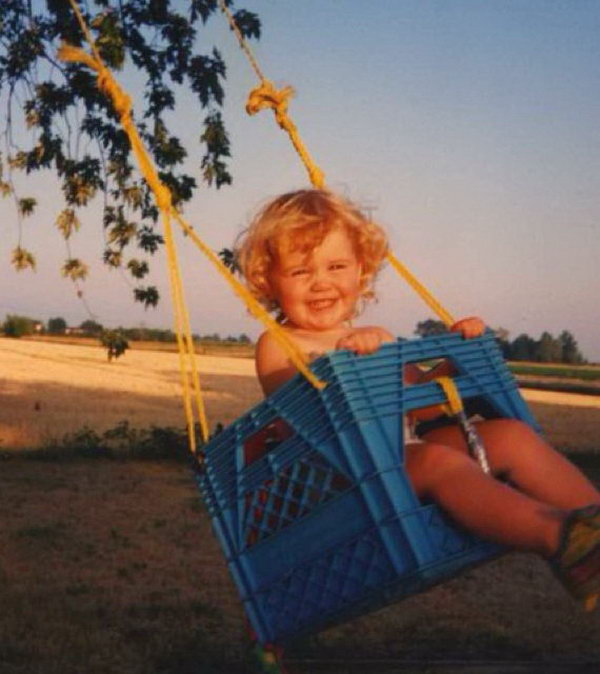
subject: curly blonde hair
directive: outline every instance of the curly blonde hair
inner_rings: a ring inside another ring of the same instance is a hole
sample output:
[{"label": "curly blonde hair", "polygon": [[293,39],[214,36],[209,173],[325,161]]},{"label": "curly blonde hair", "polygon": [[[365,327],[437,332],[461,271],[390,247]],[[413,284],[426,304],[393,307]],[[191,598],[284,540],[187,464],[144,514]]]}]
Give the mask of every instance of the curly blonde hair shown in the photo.
[{"label": "curly blonde hair", "polygon": [[254,218],[249,226],[241,235],[236,246],[236,259],[250,292],[270,311],[277,311],[279,307],[272,293],[269,275],[282,249],[309,253],[322,242],[329,233],[336,229],[343,229],[351,239],[362,267],[361,286],[361,298],[363,303],[376,298],[372,285],[388,251],[387,237],[381,227],[369,219],[349,200],[328,190],[304,189],[281,195],[266,204]]}]

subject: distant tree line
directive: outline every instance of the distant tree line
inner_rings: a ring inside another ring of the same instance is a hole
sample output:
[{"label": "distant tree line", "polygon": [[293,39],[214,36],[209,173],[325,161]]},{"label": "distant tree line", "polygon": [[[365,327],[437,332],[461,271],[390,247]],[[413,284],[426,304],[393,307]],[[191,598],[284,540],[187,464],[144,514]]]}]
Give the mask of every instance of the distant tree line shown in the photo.
[{"label": "distant tree line", "polygon": [[[508,329],[498,328],[494,331],[504,357],[508,360],[521,361],[565,363],[572,364],[583,364],[587,362],[580,351],[575,337],[567,330],[563,330],[557,338],[545,330],[537,340],[524,333],[510,341]],[[418,323],[415,330],[415,335],[426,336],[446,333],[447,329],[442,321],[428,319]]]},{"label": "distant tree line", "polygon": [[[0,331],[10,337],[18,337],[36,334],[61,335],[69,335],[107,339],[106,334],[118,333],[125,340],[138,341],[177,342],[176,334],[171,329],[149,328],[145,327],[125,328],[120,327],[116,330],[106,330],[102,324],[90,319],[84,321],[77,326],[69,326],[63,317],[52,317],[45,323],[34,318],[13,314],[8,314],[4,322],[0,324]],[[217,333],[202,335],[194,334],[192,337],[195,342],[205,341],[247,344],[251,343],[250,337],[244,333],[237,335],[230,335],[223,337]]]},{"label": "distant tree line", "polygon": [[[139,341],[176,342],[176,335],[172,330],[142,327],[107,330],[99,323],[90,319],[84,321],[78,326],[69,327],[65,319],[61,317],[50,318],[46,323],[29,317],[9,313],[0,327],[5,336],[18,337],[35,334],[68,335],[99,338],[103,344],[107,339],[114,343],[124,344],[120,340]],[[494,331],[504,357],[508,360],[553,363],[582,364],[587,362],[580,351],[576,339],[569,330],[563,330],[557,338],[545,330],[537,340],[523,333],[511,341],[507,329],[497,327]],[[252,340],[245,333],[223,337],[218,332],[203,335],[193,334],[194,342],[210,342],[250,344]],[[417,336],[444,334],[448,330],[442,321],[431,319],[418,322],[414,331]]]},{"label": "distant tree line", "polygon": [[573,364],[583,364],[587,362],[580,350],[574,337],[568,330],[563,330],[557,338],[545,330],[537,340],[526,334],[521,334],[512,341],[498,339],[505,358],[511,360],[520,361],[549,362]]}]

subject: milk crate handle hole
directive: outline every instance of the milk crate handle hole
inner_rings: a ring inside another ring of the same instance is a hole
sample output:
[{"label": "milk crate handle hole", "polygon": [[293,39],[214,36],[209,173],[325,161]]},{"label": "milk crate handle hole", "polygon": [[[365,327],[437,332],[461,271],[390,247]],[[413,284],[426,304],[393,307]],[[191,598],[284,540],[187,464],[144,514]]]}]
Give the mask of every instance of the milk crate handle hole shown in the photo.
[{"label": "milk crate handle hole", "polygon": [[261,458],[276,447],[282,442],[295,435],[294,429],[282,418],[278,417],[261,428],[246,438],[243,444],[244,454],[244,462],[246,466],[250,465]]}]

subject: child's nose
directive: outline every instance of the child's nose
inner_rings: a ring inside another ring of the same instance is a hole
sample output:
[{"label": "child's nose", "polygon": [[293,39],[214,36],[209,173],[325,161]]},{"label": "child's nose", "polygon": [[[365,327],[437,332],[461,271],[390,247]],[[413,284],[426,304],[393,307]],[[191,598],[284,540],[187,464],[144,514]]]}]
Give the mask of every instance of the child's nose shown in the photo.
[{"label": "child's nose", "polygon": [[326,272],[315,270],[312,276],[311,283],[311,289],[315,290],[327,288],[328,286],[328,281]]}]

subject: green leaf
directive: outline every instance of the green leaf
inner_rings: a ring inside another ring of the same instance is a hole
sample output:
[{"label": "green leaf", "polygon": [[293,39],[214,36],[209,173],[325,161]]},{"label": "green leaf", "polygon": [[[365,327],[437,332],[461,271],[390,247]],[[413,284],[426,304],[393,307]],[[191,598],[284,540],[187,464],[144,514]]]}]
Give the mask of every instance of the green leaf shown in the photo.
[{"label": "green leaf", "polygon": [[159,293],[156,287],[152,286],[145,287],[147,288],[140,287],[134,289],[134,297],[136,301],[143,303],[146,309],[151,306],[154,307],[158,304],[159,297]]},{"label": "green leaf", "polygon": [[127,267],[134,278],[140,279],[146,276],[149,271],[149,267],[147,262],[131,258],[128,262]]},{"label": "green leaf", "polygon": [[91,27],[95,29],[99,34],[96,40],[96,46],[99,50],[100,54],[106,65],[114,69],[121,70],[125,59],[125,46],[117,12],[111,9],[107,9],[106,11],[99,14],[91,21]]},{"label": "green leaf", "polygon": [[73,232],[80,230],[80,222],[74,210],[74,209],[67,208],[60,212],[56,220],[56,225],[65,239],[69,239]]},{"label": "green leaf", "polygon": [[103,252],[103,259],[104,263],[110,267],[117,268],[121,266],[122,260],[122,254],[120,251],[108,248]]},{"label": "green leaf", "polygon": [[19,211],[22,216],[25,217],[32,215],[34,211],[38,201],[34,198],[20,198],[18,202]]},{"label": "green leaf", "polygon": [[143,251],[153,254],[164,241],[163,237],[159,234],[155,233],[150,227],[144,226],[137,233],[138,244]]},{"label": "green leaf", "polygon": [[35,270],[36,266],[36,260],[32,253],[19,246],[13,250],[12,255],[11,262],[17,271],[21,271],[28,268]]},{"label": "green leaf", "polygon": [[79,280],[83,280],[88,276],[89,270],[88,266],[80,260],[76,258],[68,258],[65,262],[61,270],[62,275],[67,278],[69,278],[74,281]]}]

